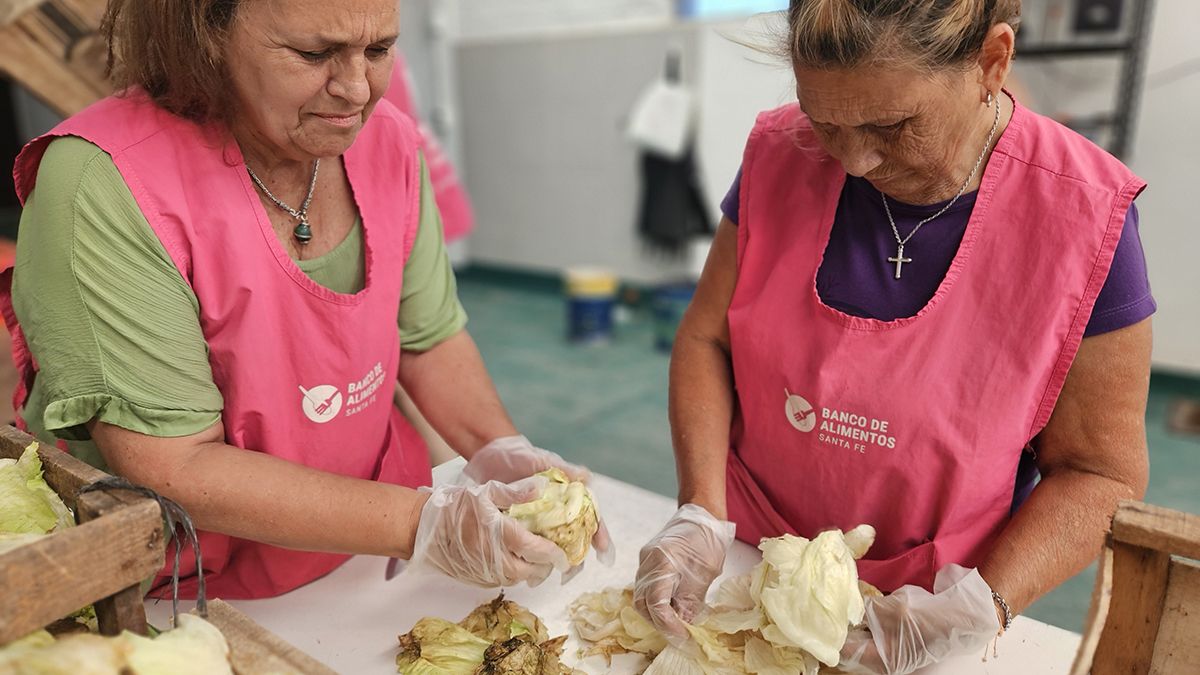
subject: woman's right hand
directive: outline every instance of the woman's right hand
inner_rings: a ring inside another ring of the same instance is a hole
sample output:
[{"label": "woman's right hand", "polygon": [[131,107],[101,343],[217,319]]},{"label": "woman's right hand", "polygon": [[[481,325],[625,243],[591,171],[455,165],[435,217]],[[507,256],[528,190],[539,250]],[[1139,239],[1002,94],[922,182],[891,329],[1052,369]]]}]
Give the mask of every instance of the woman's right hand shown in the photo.
[{"label": "woman's right hand", "polygon": [[673,643],[689,639],[684,623],[691,621],[703,606],[707,592],[714,579],[721,574],[727,553],[734,539],[735,527],[733,523],[719,520],[704,508],[694,504],[684,504],[655,537],[640,550],[640,563],[634,588],[634,607]]},{"label": "woman's right hand", "polygon": [[499,509],[535,499],[545,487],[545,478],[535,477],[510,484],[494,481],[474,486],[446,485],[433,489],[421,511],[410,567],[415,569],[430,566],[460,581],[484,587],[508,586],[523,582],[535,587],[546,579],[553,570],[566,571],[569,567],[565,552],[547,539],[535,535]]}]

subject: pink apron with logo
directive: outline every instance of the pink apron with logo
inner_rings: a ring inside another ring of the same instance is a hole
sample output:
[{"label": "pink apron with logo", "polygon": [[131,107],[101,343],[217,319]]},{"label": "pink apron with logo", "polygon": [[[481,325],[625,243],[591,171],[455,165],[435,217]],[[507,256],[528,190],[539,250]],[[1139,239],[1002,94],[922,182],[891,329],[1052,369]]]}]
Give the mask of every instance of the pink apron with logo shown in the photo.
[{"label": "pink apron with logo", "polygon": [[[338,294],[312,281],[295,264],[277,238],[236,147],[214,132],[162,111],[140,93],[100,101],[26,147],[18,159],[14,177],[22,201],[34,188],[38,165],[48,143],[58,136],[73,135],[88,139],[110,154],[160,241],[198,298],[201,326],[208,346],[214,380],[224,398],[223,420],[227,443],[332,473],[415,487],[431,483],[428,455],[392,403],[400,350],[397,323],[403,270],[417,230],[420,180],[416,136],[409,120],[381,101],[343,161],[363,225],[366,268],[366,288],[354,295]],[[204,531],[199,537],[209,594],[229,598],[269,597],[285,592],[331,572],[349,556],[289,550]],[[17,402],[19,408],[37,371],[12,314],[8,279],[2,289],[6,316],[14,330],[14,355],[25,377]],[[181,592],[192,597],[196,591],[192,553],[184,551]],[[155,585],[162,585],[171,568],[165,567]]]},{"label": "pink apron with logo", "polygon": [[385,99],[416,121],[420,147],[424,154],[437,205],[442,219],[444,238],[448,242],[460,239],[468,235],[473,228],[474,218],[469,198],[463,185],[453,166],[434,133],[424,124],[420,122],[412,96],[407,65],[398,51]]},{"label": "pink apron with logo", "polygon": [[1129,205],[1145,184],[1111,156],[1061,126],[1018,105],[989,162],[959,251],[933,299],[915,316],[888,322],[845,315],[821,303],[815,283],[845,179],[843,166],[820,149],[806,117],[794,103],[761,115],[745,150],[738,234],[739,276],[728,313],[737,396],[727,473],[728,511],[740,538],[750,543],[787,533],[810,537],[825,529],[870,524],[877,529],[876,544],[858,566],[863,577],[887,592],[907,583],[931,588],[935,572],[947,562],[977,567],[1008,520],[1021,449],[1047,424],[1110,264]]}]

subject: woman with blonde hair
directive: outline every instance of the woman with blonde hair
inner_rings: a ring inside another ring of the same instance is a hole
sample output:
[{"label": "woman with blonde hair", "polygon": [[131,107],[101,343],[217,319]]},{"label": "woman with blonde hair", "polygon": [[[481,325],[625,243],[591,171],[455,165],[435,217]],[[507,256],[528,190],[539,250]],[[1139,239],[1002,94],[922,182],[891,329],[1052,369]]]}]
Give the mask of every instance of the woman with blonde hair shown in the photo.
[{"label": "woman with blonde hair", "polygon": [[696,295],[680,327],[672,359],[670,413],[680,481],[680,510],[642,551],[634,601],[659,628],[682,640],[735,535],[753,545],[763,538],[872,524],[879,536],[858,571],[890,596],[867,599],[866,627],[848,636],[840,667],[853,672],[907,673],[958,652],[981,649],[1024,608],[1095,559],[1118,501],[1143,495],[1148,468],[1144,423],[1153,312],[1133,201],[1145,184],[1114,158],[1068,129],[1023,107],[1003,89],[1014,55],[1020,0],[791,0],[787,51],[795,73],[797,101],[759,115]]}]

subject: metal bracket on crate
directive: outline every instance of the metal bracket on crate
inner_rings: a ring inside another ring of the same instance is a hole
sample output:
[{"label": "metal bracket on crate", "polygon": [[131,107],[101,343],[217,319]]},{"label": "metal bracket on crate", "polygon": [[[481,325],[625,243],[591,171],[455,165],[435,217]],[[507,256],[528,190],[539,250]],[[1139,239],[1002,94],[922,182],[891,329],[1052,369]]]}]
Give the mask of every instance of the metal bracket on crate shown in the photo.
[{"label": "metal bracket on crate", "polygon": [[[181,506],[172,500],[162,496],[150,489],[136,485],[121,477],[108,477],[84,486],[78,490],[80,494],[97,491],[120,490],[131,492],[154,500],[159,504],[165,524],[174,537],[176,533],[176,524],[182,527],[187,542],[192,545],[195,557],[198,585],[197,589],[196,610],[201,617],[207,618],[208,613],[207,608],[206,594],[199,541],[191,518]],[[171,582],[172,590],[172,624],[178,626],[178,597],[179,575],[182,545],[176,540]]]}]

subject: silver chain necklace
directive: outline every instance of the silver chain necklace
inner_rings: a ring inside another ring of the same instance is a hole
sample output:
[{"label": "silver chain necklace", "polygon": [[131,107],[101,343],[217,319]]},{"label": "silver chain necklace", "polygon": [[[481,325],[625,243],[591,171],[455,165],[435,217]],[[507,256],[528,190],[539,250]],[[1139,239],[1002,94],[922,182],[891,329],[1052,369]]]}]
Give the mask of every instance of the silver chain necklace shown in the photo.
[{"label": "silver chain necklace", "polygon": [[934,214],[920,221],[906,237],[901,237],[891,212],[886,194],[880,192],[886,213],[898,246],[896,257],[887,257],[887,261],[896,264],[895,279],[900,280],[903,265],[912,262],[912,258],[905,258],[904,254],[905,246],[923,225],[941,216],[952,207],[965,192],[979,170],[997,131],[1000,118],[1000,96],[994,97],[996,110],[993,124],[987,140],[972,170],[955,195],[945,206]]},{"label": "silver chain necklace", "polygon": [[247,164],[246,168],[253,181],[262,192],[277,206],[299,222],[293,230],[293,236],[300,245],[307,245],[312,238],[311,228],[308,219],[308,210],[313,197],[318,176],[319,158],[314,161],[312,175],[306,196],[300,209],[296,210],[285,203],[274,195]]}]

